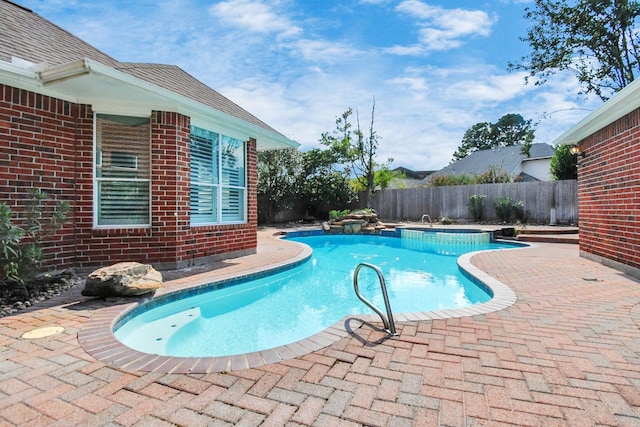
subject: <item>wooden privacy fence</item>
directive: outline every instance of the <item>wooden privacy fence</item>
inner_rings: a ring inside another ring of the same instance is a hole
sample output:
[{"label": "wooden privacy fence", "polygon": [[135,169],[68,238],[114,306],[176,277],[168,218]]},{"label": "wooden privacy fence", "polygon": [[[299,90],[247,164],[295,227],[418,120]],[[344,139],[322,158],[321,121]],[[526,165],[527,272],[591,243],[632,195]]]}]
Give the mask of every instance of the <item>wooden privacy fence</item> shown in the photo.
[{"label": "wooden privacy fence", "polygon": [[[510,197],[513,202],[522,201],[530,223],[549,224],[551,217],[551,208],[555,209],[556,220],[557,224],[576,224],[578,220],[577,180],[562,180],[564,181],[533,182],[498,184],[481,184],[462,186],[453,186],[384,190],[378,191],[374,194],[371,207],[377,211],[381,219],[390,220],[419,221],[425,213],[434,221],[444,217],[470,220],[469,196],[474,194],[487,196],[484,205],[484,219],[488,221],[498,221],[493,203],[501,197]],[[357,208],[364,208],[366,203],[365,193],[361,193]]]}]

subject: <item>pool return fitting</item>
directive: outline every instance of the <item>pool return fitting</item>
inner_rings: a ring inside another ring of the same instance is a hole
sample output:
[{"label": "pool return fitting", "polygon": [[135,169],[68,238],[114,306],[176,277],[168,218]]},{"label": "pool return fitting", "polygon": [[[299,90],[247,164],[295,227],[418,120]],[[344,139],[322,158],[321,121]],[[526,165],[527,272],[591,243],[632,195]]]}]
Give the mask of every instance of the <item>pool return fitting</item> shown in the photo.
[{"label": "pool return fitting", "polygon": [[[389,335],[396,336],[398,335],[396,330],[388,295],[386,285],[386,283],[381,270],[377,266],[367,263],[360,263],[356,268],[354,274],[354,289],[357,297],[366,305],[379,315],[382,319],[385,330]],[[377,274],[380,284],[387,314],[385,317],[384,313],[374,305],[360,293],[358,283],[358,277],[360,270],[364,267],[372,268]]]}]

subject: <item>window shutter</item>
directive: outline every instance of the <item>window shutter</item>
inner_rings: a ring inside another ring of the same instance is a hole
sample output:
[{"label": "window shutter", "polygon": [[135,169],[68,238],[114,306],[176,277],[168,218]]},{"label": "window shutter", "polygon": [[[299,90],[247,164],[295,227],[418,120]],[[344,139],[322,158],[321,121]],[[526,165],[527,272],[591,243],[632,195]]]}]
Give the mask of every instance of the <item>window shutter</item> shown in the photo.
[{"label": "window shutter", "polygon": [[191,187],[190,200],[191,220],[192,224],[220,223],[239,222],[246,221],[246,209],[245,144],[241,141],[196,127],[191,127]]},{"label": "window shutter", "polygon": [[145,225],[149,223],[149,211],[150,207],[149,198],[149,182],[120,181],[106,181],[104,180],[99,182],[98,197],[98,225]]},{"label": "window shutter", "polygon": [[190,199],[191,221],[194,223],[206,223],[217,222],[217,191],[214,186],[218,181],[218,141],[218,134],[198,128],[192,128],[191,141],[191,188]]}]

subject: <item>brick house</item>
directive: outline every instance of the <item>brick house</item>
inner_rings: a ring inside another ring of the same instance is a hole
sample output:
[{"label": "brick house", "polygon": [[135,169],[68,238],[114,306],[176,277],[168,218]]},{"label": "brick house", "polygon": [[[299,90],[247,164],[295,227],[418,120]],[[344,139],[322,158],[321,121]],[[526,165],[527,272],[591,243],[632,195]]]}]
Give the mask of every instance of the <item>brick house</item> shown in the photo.
[{"label": "brick house", "polygon": [[640,80],[636,80],[614,96],[580,122],[560,136],[554,143],[576,145],[580,151],[578,162],[578,195],[580,252],[583,257],[598,261],[640,278]]},{"label": "brick house", "polygon": [[68,200],[72,206],[70,221],[45,248],[51,267],[87,269],[126,260],[152,264],[161,269],[179,268],[212,260],[255,253],[257,224],[257,151],[298,146],[294,142],[176,66],[119,62],[27,9],[5,0],[0,0],[0,164],[0,200],[19,213],[27,197],[27,189],[36,188],[46,191],[55,201]]}]

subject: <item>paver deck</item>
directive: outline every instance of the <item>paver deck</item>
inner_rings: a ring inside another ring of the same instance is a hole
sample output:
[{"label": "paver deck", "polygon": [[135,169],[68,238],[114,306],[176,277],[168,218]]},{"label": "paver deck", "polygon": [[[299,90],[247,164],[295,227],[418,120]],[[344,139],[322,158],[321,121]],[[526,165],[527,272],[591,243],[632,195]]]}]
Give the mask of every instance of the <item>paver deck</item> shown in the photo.
[{"label": "paver deck", "polygon": [[[116,426],[299,425],[338,426],[374,425],[387,426],[419,425],[430,426],[522,425],[539,426],[640,426],[640,283],[617,271],[579,257],[577,245],[540,243],[527,249],[481,253],[470,259],[477,268],[512,288],[518,301],[498,311],[463,317],[400,322],[397,326],[401,336],[389,339],[374,325],[349,319],[351,333],[327,346],[280,362],[228,372],[174,373],[125,369],[92,356],[80,343],[78,333],[119,304],[84,298],[75,290],[18,314],[0,319],[0,425]],[[301,247],[272,237],[273,230],[260,231],[258,254],[166,275],[167,286],[174,288],[253,271],[303,256]],[[23,334],[41,327],[63,326],[64,332],[44,338],[24,339]]]}]

